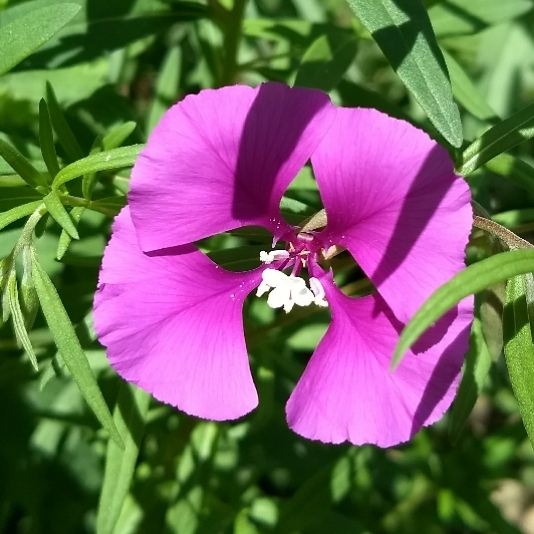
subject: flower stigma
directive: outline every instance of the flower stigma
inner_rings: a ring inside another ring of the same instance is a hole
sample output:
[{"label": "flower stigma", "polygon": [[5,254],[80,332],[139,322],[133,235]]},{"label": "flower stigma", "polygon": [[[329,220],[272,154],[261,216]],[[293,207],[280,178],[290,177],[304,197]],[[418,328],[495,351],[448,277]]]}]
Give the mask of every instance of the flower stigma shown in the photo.
[{"label": "flower stigma", "polygon": [[[287,250],[272,250],[268,252],[260,251],[260,260],[267,265],[276,264],[271,268],[266,269],[262,274],[262,281],[259,286],[256,294],[259,298],[264,294],[269,292],[267,303],[271,308],[283,308],[286,313],[290,312],[295,304],[302,307],[312,304],[322,307],[328,307],[324,289],[318,278],[311,276],[309,280],[309,288],[306,284],[306,280],[299,275],[302,268],[307,267],[310,262],[317,268],[317,257],[320,247],[314,235],[306,233],[296,234],[296,239],[290,241]],[[282,271],[289,268],[293,269],[290,274],[286,274]]]}]

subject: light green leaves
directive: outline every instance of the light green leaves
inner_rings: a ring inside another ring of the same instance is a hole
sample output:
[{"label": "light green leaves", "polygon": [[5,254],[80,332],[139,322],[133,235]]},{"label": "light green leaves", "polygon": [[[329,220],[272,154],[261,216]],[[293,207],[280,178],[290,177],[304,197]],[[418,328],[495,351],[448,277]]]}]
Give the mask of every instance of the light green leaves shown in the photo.
[{"label": "light green leaves", "polygon": [[132,166],[144,145],[130,145],[132,146],[123,147],[96,153],[76,161],[62,169],[57,175],[53,183],[53,187],[57,188],[61,185],[67,182],[83,175],[101,171],[117,169]]},{"label": "light green leaves", "polygon": [[425,8],[419,0],[348,0],[350,7],[369,32],[406,86],[410,90],[433,124],[451,145],[455,147],[461,146],[463,137],[459,111],[454,101],[446,66],[434,34]]},{"label": "light green leaves", "polygon": [[534,103],[492,127],[465,149],[462,155],[460,167],[458,169],[459,174],[466,176],[470,174],[479,167],[500,154],[529,139],[534,137]]},{"label": "light green leaves", "polygon": [[402,332],[393,357],[392,366],[397,366],[405,352],[417,341],[424,331],[445,313],[468,295],[475,294],[498,283],[518,275],[534,271],[534,250],[515,250],[495,255],[469,266],[435,291],[420,308]]},{"label": "light green leaves", "polygon": [[73,3],[60,3],[36,10],[0,28],[0,76],[6,73],[45,43],[65,25],[80,10],[80,6]]},{"label": "light green leaves", "polygon": [[111,437],[119,447],[123,448],[124,444],[107,406],[82,348],[59,296],[49,277],[42,268],[33,253],[32,258],[32,276],[42,310],[55,343],[67,367],[72,375],[85,399],[103,426],[109,433]]},{"label": "light green leaves", "polygon": [[113,534],[133,477],[141,439],[144,431],[145,419],[151,397],[145,392],[125,382],[121,382],[117,403],[114,410],[113,417],[117,429],[124,438],[124,449],[119,448],[115,442],[111,440],[108,443],[105,471],[97,518],[97,534]]},{"label": "light green leaves", "polygon": [[7,142],[0,138],[0,155],[8,164],[29,186],[42,192],[48,189],[47,183],[43,175],[17,150]]},{"label": "light green leaves", "polygon": [[504,342],[504,351],[510,379],[514,393],[519,405],[519,410],[532,446],[534,446],[534,346],[531,333],[524,286],[522,277],[518,276],[511,279],[508,283],[503,318]]}]

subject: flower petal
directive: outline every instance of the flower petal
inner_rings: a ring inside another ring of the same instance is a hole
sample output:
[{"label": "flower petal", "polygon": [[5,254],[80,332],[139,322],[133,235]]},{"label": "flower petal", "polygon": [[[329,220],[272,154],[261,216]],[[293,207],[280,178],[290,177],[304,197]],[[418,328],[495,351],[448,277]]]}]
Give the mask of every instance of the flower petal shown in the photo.
[{"label": "flower petal", "polygon": [[332,314],[332,323],[313,355],[287,404],[286,410],[289,426],[296,432],[307,438],[334,443],[348,441],[356,445],[369,443],[387,447],[407,441],[424,426],[431,424],[441,417],[454,398],[464,354],[467,350],[473,303],[471,298],[465,300],[427,332],[416,346],[416,352],[409,352],[394,373],[389,370],[392,353],[402,327],[379,295],[356,299],[345,296],[332,285],[323,282]]},{"label": "flower petal", "polygon": [[115,220],[112,239],[106,249],[94,309],[95,328],[102,344],[107,347],[107,354],[111,364],[122,377],[148,391],[158,399],[192,415],[215,420],[236,419],[256,407],[258,400],[249,365],[243,332],[242,307],[245,296],[258,285],[261,279],[261,269],[242,273],[230,273],[215,265],[203,254],[192,246],[179,247],[162,255],[149,256],[141,252],[128,208],[125,208]]},{"label": "flower petal", "polygon": [[185,244],[225,231],[247,225],[265,226],[278,238],[290,229],[281,217],[279,209],[280,200],[288,185],[310,157],[332,121],[335,111],[326,94],[316,90],[293,88],[277,83],[266,83],[254,89],[246,86],[234,86],[202,91],[197,95],[190,95],[169,110],[155,129],[133,168],[129,198],[134,223],[139,233],[141,246],[145,252]]},{"label": "flower petal", "polygon": [[446,151],[429,138],[427,134],[407,123],[370,109],[340,109],[332,126],[312,157],[312,162],[328,218],[328,224],[324,234],[328,242],[346,247],[370,278],[399,320],[407,321],[432,292],[464,267],[465,250],[472,224],[472,214],[469,189],[464,180],[453,173],[453,164]]}]

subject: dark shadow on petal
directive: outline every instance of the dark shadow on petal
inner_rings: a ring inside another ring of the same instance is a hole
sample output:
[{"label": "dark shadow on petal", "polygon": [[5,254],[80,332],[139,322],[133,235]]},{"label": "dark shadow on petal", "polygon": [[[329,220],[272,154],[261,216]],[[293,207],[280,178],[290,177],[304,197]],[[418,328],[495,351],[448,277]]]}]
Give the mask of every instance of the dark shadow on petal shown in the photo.
[{"label": "dark shadow on petal", "polygon": [[445,395],[460,372],[465,352],[467,351],[467,340],[469,339],[470,325],[467,325],[448,346],[443,353],[439,361],[435,367],[414,415],[411,432],[412,437],[418,432],[425,423],[435,407]]},{"label": "dark shadow on petal", "polygon": [[[276,178],[282,166],[291,156],[305,129],[317,114],[324,109],[326,102],[315,99],[293,105],[286,105],[287,101],[294,98],[289,87],[284,84],[271,83],[260,85],[258,93],[245,121],[239,145],[236,172],[236,185],[232,208],[233,218],[246,220],[263,215],[281,217],[279,213],[279,203],[284,191],[276,191],[274,187]],[[291,106],[291,112],[287,111]]]},{"label": "dark shadow on petal", "polygon": [[[438,168],[443,168],[443,161],[446,156],[445,150],[437,144],[427,156],[405,197],[394,231],[387,245],[381,260],[371,277],[376,287],[386,280],[399,268],[408,256],[421,233],[426,227],[449,190],[454,184],[453,180],[447,181],[432,181],[427,178]],[[420,195],[425,189],[430,194],[423,200]],[[439,247],[439,235],[436,235],[436,246]],[[451,160],[451,174],[453,171],[453,165]],[[399,180],[404,179],[400,175]]]}]

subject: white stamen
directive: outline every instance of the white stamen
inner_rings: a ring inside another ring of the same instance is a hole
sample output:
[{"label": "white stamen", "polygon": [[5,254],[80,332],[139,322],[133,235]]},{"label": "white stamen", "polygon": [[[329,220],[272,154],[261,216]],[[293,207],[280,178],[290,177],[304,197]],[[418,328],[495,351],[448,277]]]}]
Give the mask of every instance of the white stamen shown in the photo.
[{"label": "white stamen", "polygon": [[264,251],[260,251],[260,262],[267,264],[271,264],[273,261],[282,260],[289,258],[289,252],[285,250],[273,250],[269,252]]},{"label": "white stamen", "polygon": [[266,269],[262,274],[262,281],[256,293],[259,296],[272,289],[268,296],[267,303],[271,308],[282,308],[288,313],[296,305],[304,307],[309,305],[315,302],[318,306],[328,306],[324,296],[324,290],[318,280],[314,278],[310,279],[311,290],[307,287],[304,279],[290,275],[289,276],[282,272],[274,269]]},{"label": "white stamen", "polygon": [[328,307],[328,302],[326,301],[324,288],[318,279],[312,276],[309,281],[311,290],[314,295],[314,302],[317,306],[324,307]]}]

